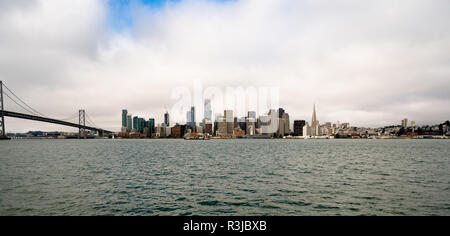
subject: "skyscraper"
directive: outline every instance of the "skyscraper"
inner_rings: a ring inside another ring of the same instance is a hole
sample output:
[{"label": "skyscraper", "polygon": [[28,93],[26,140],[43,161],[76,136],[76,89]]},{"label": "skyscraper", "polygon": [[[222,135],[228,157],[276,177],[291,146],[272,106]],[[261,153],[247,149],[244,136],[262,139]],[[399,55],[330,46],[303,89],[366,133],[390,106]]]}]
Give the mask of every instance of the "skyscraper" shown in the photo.
[{"label": "skyscraper", "polygon": [[227,128],[227,123],[225,117],[221,116],[217,117],[216,116],[217,120],[216,131],[216,135],[219,136],[227,136],[228,134]]},{"label": "skyscraper", "polygon": [[196,115],[195,108],[193,105],[191,108],[191,118],[192,126],[195,127],[196,123]]},{"label": "skyscraper", "polygon": [[278,121],[279,121],[278,125],[278,129],[277,136],[283,136],[290,133],[290,129],[289,125],[290,123],[289,114],[285,112],[286,111],[282,108],[279,108],[278,113]]},{"label": "skyscraper", "polygon": [[248,111],[248,118],[252,118],[252,119],[256,120],[256,112],[254,111]]},{"label": "skyscraper", "polygon": [[196,107],[192,106],[190,111],[188,111],[188,125],[192,128],[190,129],[194,130],[196,125],[195,108]]},{"label": "skyscraper", "polygon": [[408,120],[409,119],[405,118],[402,120],[402,127],[404,128],[408,128]]},{"label": "skyscraper", "polygon": [[149,134],[150,138],[152,134],[155,133],[155,120],[154,118],[150,118],[148,122]]},{"label": "skyscraper", "polygon": [[319,126],[318,122],[316,118],[316,112],[315,105],[314,103],[313,110],[311,126],[311,135],[314,136],[320,136],[320,133]]},{"label": "skyscraper", "polygon": [[135,116],[133,118],[133,130],[136,131],[138,130],[139,117]]},{"label": "skyscraper", "polygon": [[190,109],[189,111],[187,111],[186,119],[186,123],[188,127],[190,127],[192,122],[191,119],[192,117]]},{"label": "skyscraper", "polygon": [[164,123],[166,127],[170,127],[170,121],[169,114],[167,111],[164,115]]},{"label": "skyscraper", "polygon": [[226,132],[228,135],[232,135],[233,134],[234,126],[234,122],[233,111],[231,110],[225,110],[224,112],[224,116],[226,124]]},{"label": "skyscraper", "polygon": [[128,110],[124,109],[122,111],[122,127],[127,127],[127,111]]},{"label": "skyscraper", "polygon": [[278,132],[279,130],[279,119],[278,110],[274,109],[270,109],[267,115],[269,124],[268,124],[269,126],[267,130],[267,133],[273,135],[273,134]]},{"label": "skyscraper", "polygon": [[138,118],[137,131],[142,134],[143,132],[144,134],[144,125],[145,121],[144,118]]},{"label": "skyscraper", "polygon": [[295,120],[294,123],[294,135],[297,136],[304,136],[303,133],[303,127],[305,126],[306,122],[305,120]]},{"label": "skyscraper", "polygon": [[126,127],[128,132],[131,132],[132,128],[132,114],[128,114],[126,118]]},{"label": "skyscraper", "polygon": [[246,134],[249,135],[255,135],[256,133],[256,112],[254,111],[248,111],[248,116],[246,120]]},{"label": "skyscraper", "polygon": [[282,118],[285,113],[285,110],[283,108],[279,108],[278,111],[278,117],[281,118]]},{"label": "skyscraper", "polygon": [[205,133],[208,133],[209,135],[213,135],[213,129],[212,122],[210,121],[205,121]]},{"label": "skyscraper", "polygon": [[207,121],[212,121],[212,114],[211,105],[211,101],[210,99],[206,99],[205,101],[204,108],[204,119]]}]

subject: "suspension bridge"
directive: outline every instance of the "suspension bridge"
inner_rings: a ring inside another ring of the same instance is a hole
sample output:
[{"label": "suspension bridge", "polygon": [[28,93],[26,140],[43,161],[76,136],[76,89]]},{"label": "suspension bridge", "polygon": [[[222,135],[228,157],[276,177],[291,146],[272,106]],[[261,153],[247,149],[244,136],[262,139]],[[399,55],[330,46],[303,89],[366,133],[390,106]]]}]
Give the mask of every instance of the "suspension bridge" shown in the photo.
[{"label": "suspension bridge", "polygon": [[[70,119],[74,118],[73,116],[69,118],[65,119],[57,119],[48,117],[44,115],[30,106],[26,103],[19,97],[2,81],[0,81],[0,139],[8,139],[6,134],[5,123],[5,117],[9,117],[21,119],[32,120],[36,121],[49,123],[71,127],[78,128],[78,139],[87,138],[87,131],[98,132],[99,136],[103,136],[106,134],[113,134],[113,132],[99,128],[95,124],[90,118],[84,109],[80,109],[77,115],[78,119],[78,123],[71,122]],[[22,109],[28,113],[24,113],[13,111],[9,111],[5,109],[4,102],[4,98],[8,98],[10,100],[15,104]]]}]

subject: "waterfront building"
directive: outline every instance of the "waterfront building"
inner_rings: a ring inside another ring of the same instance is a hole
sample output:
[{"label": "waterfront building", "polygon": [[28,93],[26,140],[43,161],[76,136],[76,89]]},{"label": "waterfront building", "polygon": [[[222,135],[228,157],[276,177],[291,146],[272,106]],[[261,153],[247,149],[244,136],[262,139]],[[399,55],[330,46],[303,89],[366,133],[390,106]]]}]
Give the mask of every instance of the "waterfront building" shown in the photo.
[{"label": "waterfront building", "polygon": [[281,117],[285,114],[285,110],[283,108],[279,108],[278,110],[278,114],[279,118],[283,118]]},{"label": "waterfront building", "polygon": [[203,121],[199,123],[200,124],[196,127],[200,126],[198,127],[202,127],[201,128],[203,132],[200,132],[197,128],[197,132],[199,133],[203,133],[205,130],[205,119],[203,119]]},{"label": "waterfront building", "polygon": [[225,109],[224,114],[226,125],[226,133],[227,135],[231,135],[233,134],[234,126],[234,120],[233,111],[231,110],[226,110]]},{"label": "waterfront building", "polygon": [[202,126],[196,126],[195,129],[197,133],[203,133],[204,130]]},{"label": "waterfront building", "polygon": [[408,128],[408,120],[409,119],[405,118],[402,120],[402,127],[404,128]]},{"label": "waterfront building", "polygon": [[165,136],[167,137],[171,136],[171,128],[169,127],[164,127],[165,131]]},{"label": "waterfront building", "polygon": [[257,119],[253,118],[248,117],[246,120],[246,134],[249,135],[255,135],[256,133],[256,120]]},{"label": "waterfront building", "polygon": [[191,116],[191,112],[189,109],[186,114],[186,124],[189,126],[191,126],[192,121],[191,120],[192,114]]},{"label": "waterfront building", "polygon": [[294,136],[303,136],[303,127],[305,126],[306,122],[305,120],[294,120]]},{"label": "waterfront building", "polygon": [[218,116],[220,117],[217,117],[217,123],[216,128],[217,126],[216,132],[216,136],[226,136],[228,132],[227,131],[227,125],[226,118],[222,116]]},{"label": "waterfront building", "polygon": [[211,101],[210,99],[206,99],[204,105],[204,119],[207,121],[212,121],[212,116]]},{"label": "waterfront building", "polygon": [[182,138],[184,136],[184,132],[182,132],[182,126],[179,125],[175,125],[175,126],[171,128],[171,137],[174,138]]},{"label": "waterfront building", "polygon": [[169,114],[166,110],[166,113],[164,115],[164,123],[166,127],[170,127],[170,119]]},{"label": "waterfront building", "polygon": [[162,125],[158,125],[157,128],[157,136],[160,137],[166,137],[166,127],[165,127]]},{"label": "waterfront building", "polygon": [[246,132],[247,128],[246,128],[247,126],[246,117],[243,117],[239,119],[238,118],[237,125],[240,129],[244,131],[244,133]]},{"label": "waterfront building", "polygon": [[208,135],[213,135],[213,126],[211,121],[205,121],[205,133],[210,134]]},{"label": "waterfront building", "polygon": [[260,132],[258,133],[266,135],[273,133],[270,129],[270,121],[268,116],[267,115],[263,115],[259,117],[258,121],[260,128]]},{"label": "waterfront building", "polygon": [[265,132],[263,128],[263,134],[268,134],[272,135],[278,133],[279,127],[279,119],[278,110],[272,109],[270,109],[267,115],[267,121],[265,122],[269,122],[266,124],[267,128]]},{"label": "waterfront building", "polygon": [[234,122],[234,120],[233,111],[231,110],[224,110],[224,117],[226,122]]},{"label": "waterfront building", "polygon": [[[289,114],[284,111],[284,109],[280,108],[283,114],[280,118],[280,115],[278,121],[278,130],[277,135],[278,137],[283,136],[290,133],[290,129],[289,125],[290,123],[289,118]],[[280,110],[279,111],[280,113]]]},{"label": "waterfront building", "polygon": [[128,132],[131,132],[132,128],[132,114],[128,114],[126,120],[126,127]]},{"label": "waterfront building", "polygon": [[342,123],[340,126],[340,128],[346,130],[350,128],[350,124],[348,123]]},{"label": "waterfront building", "polygon": [[316,110],[315,105],[314,103],[313,110],[311,126],[311,135],[314,136],[321,136],[321,131],[320,127],[319,122],[317,119],[316,114]]},{"label": "waterfront building", "polygon": [[144,126],[145,122],[144,118],[138,118],[137,126],[137,130],[136,128],[137,132],[138,132],[142,134],[144,133]]},{"label": "waterfront building", "polygon": [[312,135],[311,131],[311,127],[309,125],[307,121],[306,123],[303,127],[303,135],[304,137],[308,137]]},{"label": "waterfront building", "polygon": [[153,133],[154,135],[155,131],[155,120],[154,118],[150,118],[148,121],[148,126],[149,132],[148,130],[149,135],[147,136],[151,137]]},{"label": "waterfront building", "polygon": [[122,112],[122,127],[127,127],[127,113],[128,113],[126,109],[123,109]]},{"label": "waterfront building", "polygon": [[134,116],[133,119],[133,131],[137,132],[136,131],[138,130],[138,126],[139,118],[138,116]]},{"label": "waterfront building", "polygon": [[196,124],[195,112],[195,108],[196,107],[192,106],[190,111],[187,112],[187,125],[191,128],[194,132]]},{"label": "waterfront building", "polygon": [[191,108],[191,123],[192,121],[191,127],[195,127],[196,125],[196,113],[195,108],[193,105]]},{"label": "waterfront building", "polygon": [[254,111],[248,111],[248,118],[252,118],[252,119],[256,120],[256,112]]}]

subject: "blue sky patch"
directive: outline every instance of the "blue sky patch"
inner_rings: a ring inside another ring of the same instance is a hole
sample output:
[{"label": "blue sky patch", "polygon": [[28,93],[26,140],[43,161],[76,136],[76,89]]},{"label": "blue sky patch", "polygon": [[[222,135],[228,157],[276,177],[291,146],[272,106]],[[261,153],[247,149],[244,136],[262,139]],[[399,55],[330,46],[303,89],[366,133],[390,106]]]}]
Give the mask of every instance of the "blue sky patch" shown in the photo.
[{"label": "blue sky patch", "polygon": [[[147,7],[152,10],[156,11],[162,8],[168,4],[175,4],[180,2],[183,0],[109,0],[108,3],[109,10],[108,8],[109,14],[108,21],[110,25],[114,30],[121,31],[125,29],[133,29],[133,20],[131,8],[132,4],[141,4]],[[215,2],[234,2],[238,0],[208,0]]]}]

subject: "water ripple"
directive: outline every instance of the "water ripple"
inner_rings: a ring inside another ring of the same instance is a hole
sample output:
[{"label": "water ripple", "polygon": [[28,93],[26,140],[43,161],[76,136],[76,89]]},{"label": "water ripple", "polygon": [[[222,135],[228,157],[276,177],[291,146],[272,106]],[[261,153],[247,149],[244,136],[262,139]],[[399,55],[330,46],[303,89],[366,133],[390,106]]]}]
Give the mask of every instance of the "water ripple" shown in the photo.
[{"label": "water ripple", "polygon": [[0,143],[0,215],[450,215],[450,147],[447,140],[241,140],[213,140],[202,142],[190,142],[182,140],[11,140]]}]

